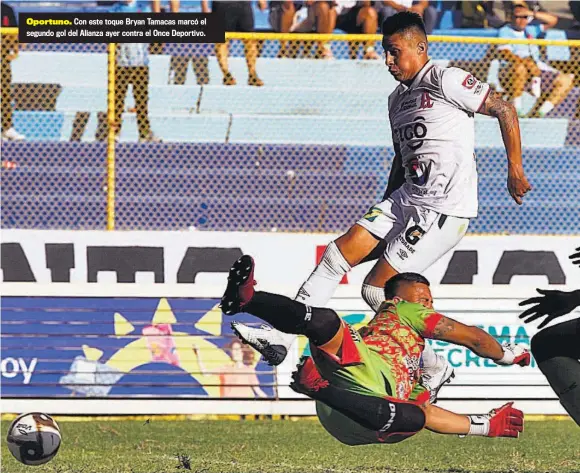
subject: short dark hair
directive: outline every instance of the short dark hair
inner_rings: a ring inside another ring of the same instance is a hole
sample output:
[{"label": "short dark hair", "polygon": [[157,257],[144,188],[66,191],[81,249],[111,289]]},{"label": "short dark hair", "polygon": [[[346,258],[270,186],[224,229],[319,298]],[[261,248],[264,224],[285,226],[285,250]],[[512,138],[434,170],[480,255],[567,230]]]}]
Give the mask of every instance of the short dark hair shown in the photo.
[{"label": "short dark hair", "polygon": [[411,272],[404,273],[400,273],[394,276],[388,280],[385,284],[384,289],[385,299],[390,300],[397,296],[397,292],[400,284],[405,283],[421,283],[430,286],[429,281],[425,277],[420,274]]},{"label": "short dark hair", "polygon": [[389,17],[383,22],[382,29],[382,34],[385,36],[389,36],[394,34],[412,30],[417,30],[427,37],[427,35],[423,21],[421,16],[415,12],[403,11]]}]

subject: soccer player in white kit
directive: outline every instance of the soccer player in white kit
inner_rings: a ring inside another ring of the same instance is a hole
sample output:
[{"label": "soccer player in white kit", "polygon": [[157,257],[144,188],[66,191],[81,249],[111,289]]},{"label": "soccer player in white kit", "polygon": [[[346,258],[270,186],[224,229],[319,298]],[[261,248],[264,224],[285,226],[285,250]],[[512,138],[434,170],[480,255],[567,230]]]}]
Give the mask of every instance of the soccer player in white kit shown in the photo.
[{"label": "soccer player in white kit", "polygon": [[[372,253],[385,247],[384,252],[364,280],[361,296],[375,312],[383,301],[383,288],[386,281],[398,273],[407,272],[421,273],[458,244],[468,229],[470,219],[478,216],[477,175],[474,150],[475,142],[474,115],[478,113],[498,118],[508,160],[508,191],[518,205],[531,187],[523,173],[519,123],[515,108],[492,91],[489,86],[462,69],[441,67],[429,59],[426,33],[420,16],[411,12],[401,12],[387,19],[383,25],[383,47],[389,72],[400,83],[389,97],[389,112],[395,155],[384,200],[375,205],[343,235],[329,244],[320,262],[298,292],[296,300],[313,307],[325,307],[343,276],[353,267],[372,258]],[[294,338],[274,330],[252,328],[235,322],[232,326],[241,339],[259,351],[270,364],[277,365],[283,361]],[[440,386],[452,376],[453,370],[444,358],[427,348],[423,354],[423,384],[431,391],[433,402]]]}]

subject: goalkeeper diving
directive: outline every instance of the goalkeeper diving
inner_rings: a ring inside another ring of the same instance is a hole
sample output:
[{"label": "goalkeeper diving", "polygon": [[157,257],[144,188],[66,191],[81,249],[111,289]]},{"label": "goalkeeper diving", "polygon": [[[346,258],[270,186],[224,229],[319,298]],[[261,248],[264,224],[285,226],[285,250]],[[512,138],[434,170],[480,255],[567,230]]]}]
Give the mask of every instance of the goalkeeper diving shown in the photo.
[{"label": "goalkeeper diving", "polygon": [[311,357],[304,358],[293,375],[292,389],[317,401],[317,414],[324,428],[339,441],[349,445],[380,443],[397,443],[416,434],[424,428],[436,433],[517,438],[524,428],[523,412],[508,403],[484,415],[460,415],[430,404],[428,390],[420,384],[420,361],[426,338],[441,340],[464,346],[480,356],[492,360],[499,365],[529,366],[531,359],[530,353],[523,346],[512,344],[500,345],[492,336],[477,327],[466,325],[435,312],[428,280],[416,273],[400,273],[385,283],[385,300],[369,323],[357,331],[345,322],[332,309],[311,307],[283,296],[254,290],[254,260],[245,254],[233,264],[221,305],[223,312],[228,315],[244,312],[257,316],[282,332],[304,335],[310,340]]}]

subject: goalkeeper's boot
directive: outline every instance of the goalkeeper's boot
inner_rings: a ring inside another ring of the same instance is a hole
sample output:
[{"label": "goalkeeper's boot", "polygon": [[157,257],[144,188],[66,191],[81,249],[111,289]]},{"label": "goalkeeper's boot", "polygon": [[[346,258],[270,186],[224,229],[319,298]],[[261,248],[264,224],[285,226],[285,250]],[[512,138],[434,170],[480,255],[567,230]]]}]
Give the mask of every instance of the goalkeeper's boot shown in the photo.
[{"label": "goalkeeper's boot", "polygon": [[432,404],[436,403],[438,394],[439,391],[444,384],[449,383],[455,376],[453,367],[449,363],[444,356],[437,354],[438,361],[435,367],[428,369],[422,368],[421,380],[420,381],[423,386],[427,388],[430,394],[430,403]]},{"label": "goalkeeper's boot", "polygon": [[229,315],[233,315],[239,312],[243,311],[243,307],[251,300],[254,294],[254,286],[256,282],[254,279],[254,261],[252,257],[248,255],[244,255],[235,262],[230,270],[228,278],[228,283],[224,294],[221,300],[220,306],[224,314]]},{"label": "goalkeeper's boot", "polygon": [[230,324],[234,332],[242,342],[249,345],[261,354],[269,365],[276,366],[282,363],[287,356],[291,343],[297,337],[294,335],[289,335],[274,329],[266,325],[262,325],[261,328],[255,328],[235,321]]}]

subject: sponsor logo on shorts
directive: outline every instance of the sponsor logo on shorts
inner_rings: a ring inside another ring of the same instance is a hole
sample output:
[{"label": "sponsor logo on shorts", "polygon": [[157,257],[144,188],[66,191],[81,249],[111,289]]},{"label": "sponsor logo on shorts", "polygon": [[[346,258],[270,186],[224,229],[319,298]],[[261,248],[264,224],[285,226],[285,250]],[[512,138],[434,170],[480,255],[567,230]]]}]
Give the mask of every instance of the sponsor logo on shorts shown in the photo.
[{"label": "sponsor logo on shorts", "polygon": [[407,250],[411,254],[415,254],[415,248],[413,248],[425,233],[425,232],[419,225],[415,225],[408,228],[404,235],[400,235],[397,237],[397,241],[402,244],[407,251],[400,249],[397,255],[402,259],[406,259],[408,256]]},{"label": "sponsor logo on shorts", "polygon": [[381,209],[377,207],[372,207],[363,217],[363,219],[373,222],[377,217],[383,213]]},{"label": "sponsor logo on shorts", "polygon": [[415,245],[419,240],[425,233],[425,232],[419,225],[415,225],[413,226],[408,228],[405,233],[405,238],[408,243],[412,245]]}]

